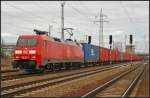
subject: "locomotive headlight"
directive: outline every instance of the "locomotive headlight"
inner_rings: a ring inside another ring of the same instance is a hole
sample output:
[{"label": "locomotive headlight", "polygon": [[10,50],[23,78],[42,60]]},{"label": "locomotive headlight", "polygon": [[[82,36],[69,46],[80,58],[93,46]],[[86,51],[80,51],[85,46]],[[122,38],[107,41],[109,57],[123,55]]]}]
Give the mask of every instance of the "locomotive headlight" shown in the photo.
[{"label": "locomotive headlight", "polygon": [[36,50],[29,50],[29,54],[36,54]]},{"label": "locomotive headlight", "polygon": [[15,50],[15,54],[22,54],[22,51],[20,50]]},{"label": "locomotive headlight", "polygon": [[18,57],[20,56],[15,56],[16,59],[20,58]]}]

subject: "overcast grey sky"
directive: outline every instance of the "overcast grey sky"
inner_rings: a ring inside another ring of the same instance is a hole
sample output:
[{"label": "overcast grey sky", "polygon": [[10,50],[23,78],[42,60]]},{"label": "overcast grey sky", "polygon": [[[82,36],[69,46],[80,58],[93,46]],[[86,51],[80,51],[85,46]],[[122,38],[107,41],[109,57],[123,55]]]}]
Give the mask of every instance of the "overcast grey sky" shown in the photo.
[{"label": "overcast grey sky", "polygon": [[[112,34],[115,43],[116,42],[122,42],[123,44],[123,49],[124,47],[125,39],[125,35],[127,35],[127,39],[126,44],[129,44],[129,35],[133,33],[133,44],[134,44],[136,48],[136,52],[144,52],[148,53],[149,51],[149,1],[66,1],[65,4],[64,8],[65,20],[65,27],[70,27],[75,29],[73,30],[74,34],[73,39],[81,40],[85,40],[87,34],[92,36],[92,44],[98,45],[99,41],[99,24],[97,23],[92,22],[99,19],[99,18],[94,16],[98,16],[101,8],[103,9],[103,13],[108,16],[103,19],[110,21],[108,23],[104,23],[104,30],[103,34],[104,38],[104,47],[109,47],[108,40],[110,34]],[[60,30],[61,32],[60,26],[61,28],[61,5],[60,7],[61,1],[1,1],[1,36],[3,39],[5,43],[16,43],[17,39],[17,37],[21,34],[34,34],[33,31],[34,28],[47,31],[49,30],[49,24],[53,25],[52,29],[51,30],[51,35],[59,38],[61,37]],[[65,33],[65,37],[67,38],[69,34]]]}]

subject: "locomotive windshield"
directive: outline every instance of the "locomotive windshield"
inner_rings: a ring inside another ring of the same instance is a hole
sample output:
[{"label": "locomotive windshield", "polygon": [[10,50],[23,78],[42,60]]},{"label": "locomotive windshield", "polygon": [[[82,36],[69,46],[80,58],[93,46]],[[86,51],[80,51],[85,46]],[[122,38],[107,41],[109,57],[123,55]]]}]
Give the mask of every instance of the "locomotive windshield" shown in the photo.
[{"label": "locomotive windshield", "polygon": [[36,46],[37,44],[37,39],[33,38],[19,38],[17,42],[17,46]]}]

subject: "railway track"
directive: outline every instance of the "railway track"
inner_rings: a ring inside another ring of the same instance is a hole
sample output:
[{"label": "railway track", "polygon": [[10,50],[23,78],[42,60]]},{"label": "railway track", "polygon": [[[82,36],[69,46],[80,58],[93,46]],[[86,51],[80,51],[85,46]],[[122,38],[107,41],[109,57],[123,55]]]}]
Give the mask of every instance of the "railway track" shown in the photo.
[{"label": "railway track", "polygon": [[[44,79],[50,79],[48,78],[52,79],[56,77],[58,77],[72,75],[79,73],[83,73],[93,71],[99,70],[104,68],[108,68],[111,66],[98,66],[96,67],[97,66],[90,68],[85,69],[87,68],[79,70],[73,69],[75,70],[69,70],[64,72],[50,73],[52,74],[48,73],[45,75],[46,74],[41,74],[37,76],[25,77],[23,78],[26,79],[30,79],[30,80],[26,82],[37,81]],[[22,78],[21,79],[17,79],[7,80],[2,81],[2,87],[6,87],[7,85],[7,87],[11,85],[16,85],[14,84],[8,84],[11,82],[15,82],[22,81]],[[42,75],[42,78],[40,79],[33,79],[36,78],[40,78]],[[118,65],[113,65],[116,66]],[[113,67],[112,65],[111,67]],[[20,82],[22,83],[24,82]],[[4,83],[6,84],[3,84]]]},{"label": "railway track", "polygon": [[138,82],[139,78],[143,76],[144,71],[145,67],[134,79],[130,84],[128,88],[126,89],[122,95],[122,97],[129,97],[131,92],[136,84]]},{"label": "railway track", "polygon": [[[82,97],[104,97],[108,96],[107,97],[111,96],[112,98],[112,96],[115,97],[128,97],[131,91],[134,87],[134,86],[137,82],[140,77],[144,71],[145,67],[143,68],[141,68],[141,65],[140,67],[136,67],[125,72],[121,74],[120,74],[109,81],[108,81],[105,83],[90,91],[81,96]],[[137,70],[139,70],[136,73],[136,75],[134,72]],[[130,73],[134,73],[134,76],[133,78],[132,74]],[[126,84],[124,83],[128,84],[129,85],[124,85]],[[129,80],[131,81],[126,81]],[[118,89],[116,88],[119,87]],[[132,78],[130,77],[132,76]],[[126,80],[125,78],[126,76]],[[124,84],[122,84],[123,82]],[[114,94],[116,95],[113,95]]]},{"label": "railway track", "polygon": [[121,66],[116,66],[110,67],[110,66],[94,70],[90,71],[81,72],[67,75],[59,77],[44,79],[43,80],[30,82],[17,85],[10,86],[1,88],[2,92],[1,93],[2,96],[17,96],[25,93],[28,92],[35,90],[37,90],[51,85],[55,85],[56,84],[61,83],[72,80],[83,77],[95,74],[101,72],[113,69],[118,67],[125,66],[123,65],[119,65]]},{"label": "railway track", "polygon": [[1,73],[5,73],[12,72],[16,72],[20,70],[8,69],[10,70],[1,70]]},{"label": "railway track", "polygon": [[[20,70],[15,70],[11,71],[6,71],[3,73],[2,74],[1,81],[9,80],[18,79],[29,77],[38,76],[42,76],[48,74],[54,73],[54,72],[50,71],[47,71],[43,73],[31,73],[33,74],[29,73],[23,73],[18,71]],[[55,73],[66,72],[65,71],[67,70],[64,70],[60,71],[56,71]],[[73,70],[79,70],[77,69],[70,69]],[[112,65],[115,66],[117,65]],[[90,67],[92,66],[87,66]]]},{"label": "railway track", "polygon": [[[17,71],[15,72],[16,71],[12,72],[2,73],[1,77],[1,81],[9,80],[13,79],[22,78],[30,76],[31,74]],[[37,74],[33,74],[31,75],[36,75]]]},{"label": "railway track", "polygon": [[149,89],[148,91],[149,87],[149,81],[147,77],[149,77],[149,73],[148,75],[149,71],[149,66],[147,62],[146,62],[142,64],[146,65],[145,71],[143,73],[140,77],[139,81],[135,84],[135,86],[131,92],[130,91],[129,97],[148,97],[149,95]]},{"label": "railway track", "polygon": [[[3,81],[8,80],[19,79],[23,78],[36,76],[40,76],[53,73],[52,71],[46,71],[43,73],[26,73],[16,72],[20,70],[15,70],[17,71],[14,70],[10,71],[9,69],[8,71],[4,71],[2,74],[1,80]],[[63,72],[67,70],[66,68],[66,70],[62,70],[61,72]],[[58,73],[61,71],[57,71],[54,73]],[[77,70],[75,69],[68,69],[71,70]],[[88,67],[90,67],[89,65]]]}]

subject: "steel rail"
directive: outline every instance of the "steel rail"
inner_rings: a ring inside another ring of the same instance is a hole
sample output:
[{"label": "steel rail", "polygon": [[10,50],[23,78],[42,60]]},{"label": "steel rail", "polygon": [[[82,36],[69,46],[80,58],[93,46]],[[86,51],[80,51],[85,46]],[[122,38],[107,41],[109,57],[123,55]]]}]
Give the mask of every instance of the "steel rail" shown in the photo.
[{"label": "steel rail", "polygon": [[124,72],[125,73],[120,74],[114,78],[103,84],[99,86],[93,90],[81,96],[82,97],[91,97],[95,96],[97,92],[101,91],[113,83],[126,75],[135,70],[139,67],[137,66],[134,68],[129,70]]},{"label": "steel rail", "polygon": [[128,97],[129,94],[134,87],[135,85],[138,81],[141,75],[144,73],[145,67],[143,69],[136,77],[131,83],[130,85],[125,91],[122,95],[121,97]]},{"label": "steel rail", "polygon": [[[15,74],[11,75],[1,76],[1,81],[9,80],[18,79],[29,77],[37,76],[41,76],[52,73],[56,73],[67,72],[68,71],[68,72],[72,70],[79,70],[77,69],[72,69],[70,70],[65,71],[67,70],[65,70],[53,72],[51,71],[47,71],[43,73],[25,73]],[[83,68],[85,68],[92,67],[90,66],[86,67]],[[117,65],[112,65],[115,66],[119,66]],[[128,64],[124,64],[122,65],[126,65]],[[93,66],[96,67],[98,66]],[[100,67],[99,65],[98,67]],[[105,65],[105,67],[106,67],[106,66]],[[109,67],[109,66],[108,65],[108,67]],[[81,67],[81,69],[82,69],[82,68]]]},{"label": "steel rail", "polygon": [[20,70],[15,70],[11,69],[9,70],[1,70],[1,73],[13,72],[16,72]]},{"label": "steel rail", "polygon": [[[3,76],[2,74],[1,80],[3,81],[7,80],[18,79],[22,78],[35,76],[44,75],[48,74],[53,73],[52,71],[47,71],[41,74],[42,73],[21,73],[9,75],[5,75]],[[67,71],[73,70],[78,70],[76,69],[71,69]],[[61,71],[56,71],[58,72],[55,72],[56,73],[61,73],[59,72]],[[67,70],[64,70],[60,72],[62,72],[66,71]],[[89,67],[90,67],[90,66],[89,65]],[[87,67],[86,66],[86,68],[87,68]]]},{"label": "steel rail", "polygon": [[[108,67],[104,67],[100,68],[102,67],[96,69],[90,70],[86,70],[81,72],[77,72],[73,73],[60,76],[52,77],[44,79],[37,81],[31,81],[26,83],[22,83],[20,84],[7,86],[1,87],[1,89],[2,91],[8,89],[12,89],[16,87],[17,86],[23,86],[33,83],[41,82],[49,80],[61,78],[73,75],[85,73],[87,72],[100,70],[106,68],[110,68],[113,66],[106,66]],[[114,67],[115,67],[115,66],[114,65]],[[117,67],[117,66],[116,65],[116,67]],[[118,67],[119,67],[119,66],[118,65]],[[34,78],[34,77],[33,76],[33,78]]]},{"label": "steel rail", "polygon": [[28,85],[22,86],[19,88],[17,87],[12,89],[6,90],[3,89],[2,93],[1,91],[1,96],[13,96],[17,94],[17,95],[20,94],[21,94],[27,91],[27,93],[30,89],[31,91],[34,90],[45,87],[52,85],[53,85],[64,82],[75,79],[91,75],[101,72],[116,68],[117,67],[119,67],[124,66],[122,65],[120,66],[115,66],[113,67],[100,69],[92,72],[90,71],[91,72],[81,73],[83,74],[79,73],[75,75],[69,75],[68,77],[64,76],[64,77],[56,79],[57,80],[53,79],[55,80],[49,79],[51,80],[43,81],[44,82],[37,81],[37,83],[32,84],[34,83]]}]

